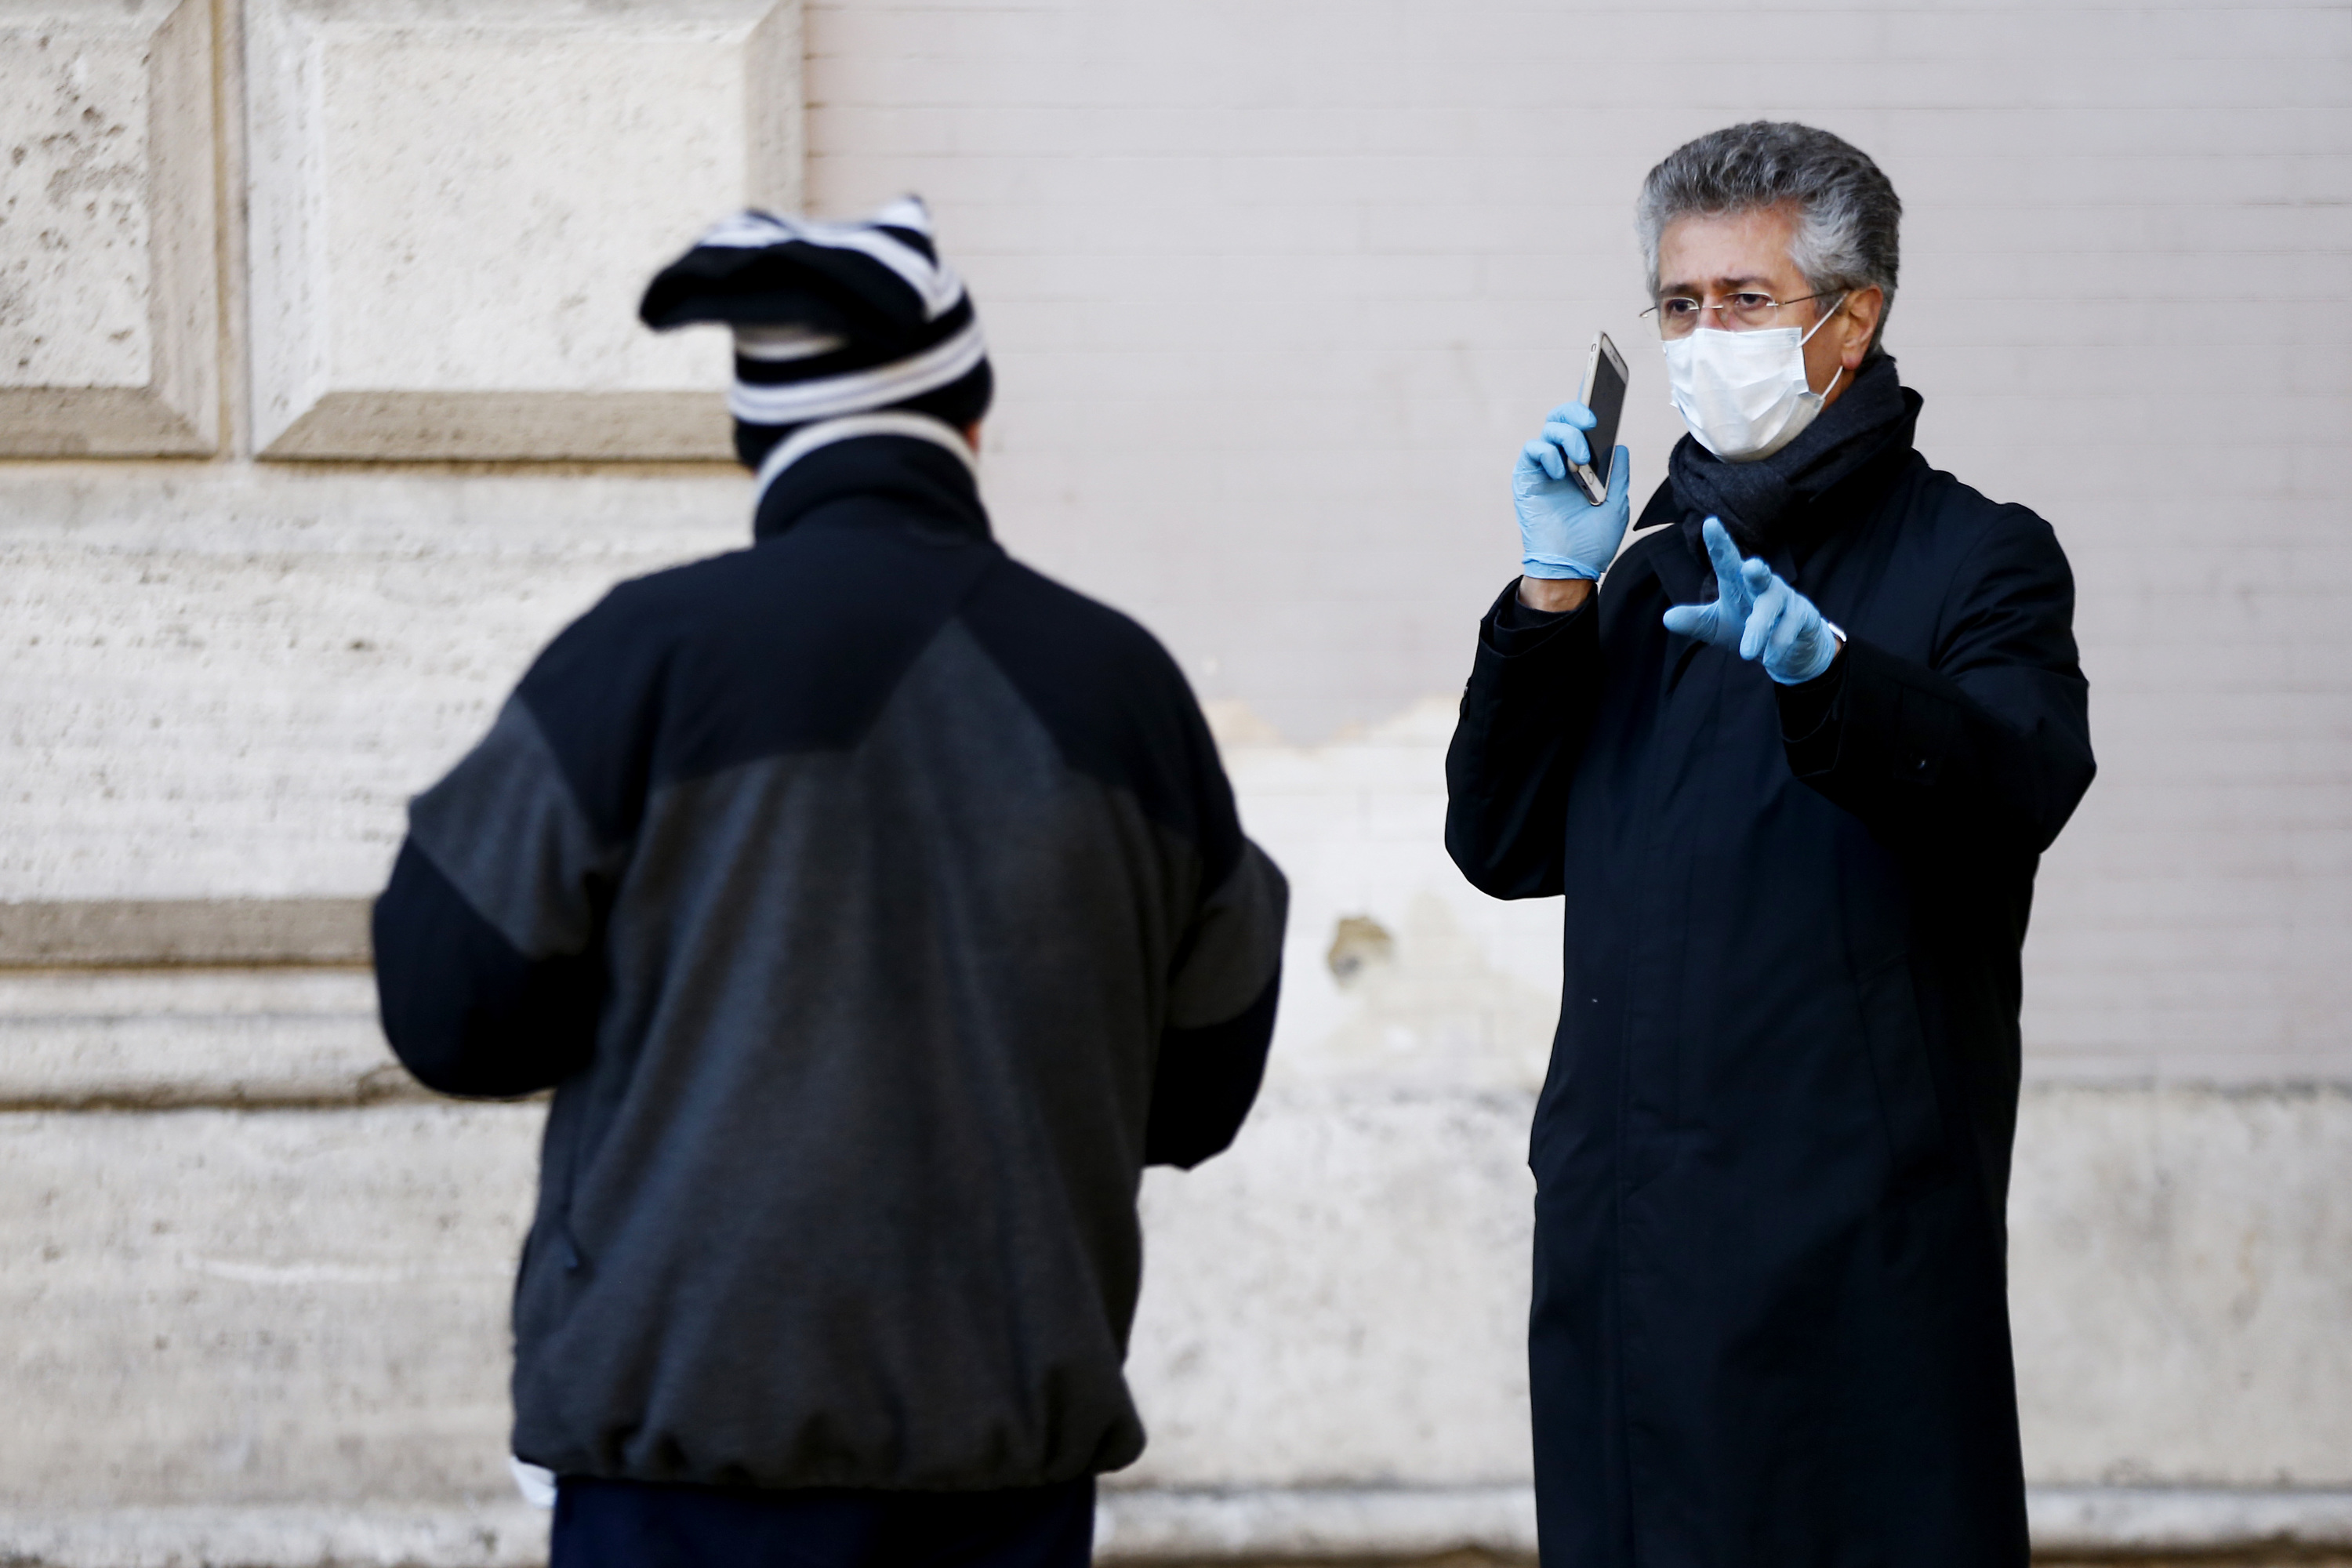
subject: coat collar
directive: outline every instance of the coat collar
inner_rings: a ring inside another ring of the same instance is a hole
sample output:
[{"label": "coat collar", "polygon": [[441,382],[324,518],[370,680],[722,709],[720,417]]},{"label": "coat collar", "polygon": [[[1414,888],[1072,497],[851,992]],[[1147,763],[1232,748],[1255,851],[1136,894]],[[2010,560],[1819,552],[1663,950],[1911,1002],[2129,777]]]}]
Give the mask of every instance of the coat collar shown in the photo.
[{"label": "coat collar", "polygon": [[983,539],[991,537],[989,521],[979,494],[974,460],[961,436],[936,418],[904,411],[884,411],[819,422],[802,427],[773,449],[759,469],[752,531],[757,541],[775,537],[820,508],[855,497],[884,496],[915,504],[934,521]]},{"label": "coat collar", "polygon": [[[1794,582],[1796,563],[1827,540],[1875,510],[1884,501],[1905,469],[1918,458],[1914,446],[1916,423],[1924,400],[1914,390],[1904,388],[1908,411],[1874,453],[1790,520],[1783,540],[1764,557],[1776,572]],[[1702,552],[1695,552],[1677,526],[1650,553],[1650,563],[1674,603],[1700,603],[1715,596],[1714,573]],[[1670,480],[1661,483],[1633,526],[1637,531],[1683,523]]]},{"label": "coat collar", "polygon": [[1906,387],[1901,391],[1907,410],[1874,453],[1792,518],[1786,531],[1788,551],[1800,558],[1809,554],[1825,541],[1877,510],[1914,457],[1916,423],[1925,401],[1916,392]]}]

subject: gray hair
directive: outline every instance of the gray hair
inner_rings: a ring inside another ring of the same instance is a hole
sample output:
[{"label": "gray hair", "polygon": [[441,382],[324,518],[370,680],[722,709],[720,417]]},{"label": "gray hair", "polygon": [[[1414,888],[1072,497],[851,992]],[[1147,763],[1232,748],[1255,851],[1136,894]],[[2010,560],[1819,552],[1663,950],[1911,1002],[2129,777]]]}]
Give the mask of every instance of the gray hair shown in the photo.
[{"label": "gray hair", "polygon": [[[1654,300],[1659,285],[1659,243],[1665,226],[1685,215],[1725,216],[1795,203],[1801,211],[1790,247],[1792,260],[1815,293],[1833,295],[1872,287],[1881,289],[1890,312],[1898,271],[1900,202],[1885,175],[1867,155],[1832,132],[1797,123],[1758,121],[1715,131],[1682,145],[1648,173],[1635,213]],[[1870,348],[1876,353],[1885,312]]]}]

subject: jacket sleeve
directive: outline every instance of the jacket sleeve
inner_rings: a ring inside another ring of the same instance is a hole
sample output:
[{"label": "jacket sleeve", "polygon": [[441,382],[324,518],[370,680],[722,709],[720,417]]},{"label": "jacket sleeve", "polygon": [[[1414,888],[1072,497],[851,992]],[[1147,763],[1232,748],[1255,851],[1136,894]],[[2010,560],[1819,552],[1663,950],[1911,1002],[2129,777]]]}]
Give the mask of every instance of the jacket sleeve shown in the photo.
[{"label": "jacket sleeve", "polygon": [[373,920],[380,1011],[387,1038],[399,1059],[426,1087],[457,1095],[509,1097],[552,1087],[588,1060],[602,995],[601,923],[624,850],[586,809],[525,692],[517,693],[479,744],[444,780],[411,803],[410,829]]},{"label": "jacket sleeve", "polygon": [[2063,552],[2047,524],[2027,513],[2031,525],[1990,528],[1954,581],[1931,662],[1915,662],[1857,638],[1849,641],[1823,681],[1780,690],[1784,742],[1795,775],[1859,817],[1889,846],[1939,855],[2039,855],[2054,840],[2095,776],[2087,719],[2087,692],[2072,632],[2074,583]]},{"label": "jacket sleeve", "polygon": [[1229,1147],[1254,1103],[1261,1083],[1276,1015],[1288,893],[1286,879],[1269,858],[1241,833],[1230,790],[1204,724],[1195,718],[1195,786],[1213,884],[1206,888],[1177,946],[1169,978],[1167,1020],[1159,1044],[1145,1140],[1145,1163],[1189,1168]]},{"label": "jacket sleeve", "polygon": [[601,987],[593,963],[583,955],[553,956],[533,962],[476,910],[411,838],[402,845],[389,884],[375,904],[373,929],[382,1022],[396,1056],[421,1083],[447,1094],[486,1097],[525,1095],[558,1083],[587,1060]]},{"label": "jacket sleeve", "polygon": [[1517,579],[1480,623],[1478,645],[1445,764],[1448,793],[1445,841],[1451,858],[1473,885],[1498,899],[1555,896],[1562,891],[1566,797],[1601,681],[1598,592],[1573,613],[1515,617]]}]

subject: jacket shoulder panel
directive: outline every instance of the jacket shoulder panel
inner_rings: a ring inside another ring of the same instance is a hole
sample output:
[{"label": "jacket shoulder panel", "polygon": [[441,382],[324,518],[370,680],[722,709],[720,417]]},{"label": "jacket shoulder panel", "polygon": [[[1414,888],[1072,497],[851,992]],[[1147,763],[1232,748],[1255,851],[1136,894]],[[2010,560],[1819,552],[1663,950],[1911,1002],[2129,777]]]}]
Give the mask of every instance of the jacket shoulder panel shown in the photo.
[{"label": "jacket shoulder panel", "polygon": [[586,810],[609,837],[627,837],[654,784],[708,773],[758,756],[848,747],[859,738],[901,678],[1000,552],[990,542],[926,530],[906,507],[860,507],[886,513],[827,526],[816,521],[759,545],[625,582],[553,642],[525,677],[518,694],[533,712]]},{"label": "jacket shoulder panel", "polygon": [[[1922,458],[1911,505],[1906,510],[1906,531],[1927,534],[1924,543],[1944,583],[1932,646],[1941,657],[1956,634],[1987,615],[2031,611],[2055,618],[2056,625],[2070,626],[2074,591],[2071,567],[2053,527],[2035,510],[2020,503],[1996,501],[1947,472],[1928,468]],[[2063,663],[2073,667],[2071,637]]]},{"label": "jacket shoulder panel", "polygon": [[2063,566],[2065,558],[2052,523],[2022,503],[1997,501],[1947,471],[1932,468],[1920,458],[1912,501],[1906,511],[1913,522],[1923,522],[1940,536],[1938,543],[1958,560],[1983,553],[2049,553]]},{"label": "jacket shoulder panel", "polygon": [[1149,816],[1192,844],[1202,856],[1210,886],[1223,879],[1241,852],[1241,836],[1231,792],[1204,721],[1181,670],[1155,637],[1130,618],[1007,558],[980,584],[959,613],[962,621],[1048,729],[1068,764],[1134,796]]}]

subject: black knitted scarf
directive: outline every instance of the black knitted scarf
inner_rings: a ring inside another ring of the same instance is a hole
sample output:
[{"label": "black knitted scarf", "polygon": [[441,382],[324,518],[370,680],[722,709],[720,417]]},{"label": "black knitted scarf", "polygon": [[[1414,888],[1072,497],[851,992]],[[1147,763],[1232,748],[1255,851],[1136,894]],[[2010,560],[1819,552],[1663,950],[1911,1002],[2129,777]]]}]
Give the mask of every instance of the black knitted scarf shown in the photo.
[{"label": "black knitted scarf", "polygon": [[1778,542],[1784,521],[1880,451],[1909,417],[1911,412],[1891,356],[1881,353],[1865,362],[1845,392],[1790,444],[1769,457],[1741,464],[1720,459],[1686,434],[1670,453],[1669,474],[1675,505],[1696,542],[1698,522],[1708,515],[1719,517],[1745,555],[1759,554]]}]

